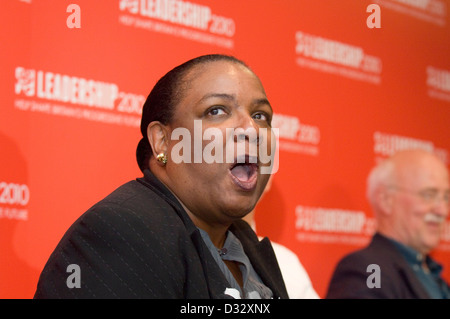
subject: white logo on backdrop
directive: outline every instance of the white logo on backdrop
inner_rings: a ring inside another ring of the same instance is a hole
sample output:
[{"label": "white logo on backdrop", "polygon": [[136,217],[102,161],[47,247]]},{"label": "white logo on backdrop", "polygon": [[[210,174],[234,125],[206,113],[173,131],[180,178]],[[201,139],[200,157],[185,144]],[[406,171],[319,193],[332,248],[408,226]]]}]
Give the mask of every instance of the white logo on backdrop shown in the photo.
[{"label": "white logo on backdrop", "polygon": [[295,116],[277,113],[273,115],[272,122],[272,127],[279,129],[279,146],[280,150],[303,154],[313,156],[319,156],[319,145],[321,137],[320,130],[318,126],[303,123]]},{"label": "white logo on backdrop", "polygon": [[445,26],[446,22],[448,6],[445,0],[373,0],[373,1],[386,8],[414,18],[423,21],[441,26]]},{"label": "white logo on backdrop", "polygon": [[28,220],[28,211],[27,206],[29,202],[30,198],[30,191],[28,185],[11,182],[0,181],[0,219],[9,219],[20,220],[24,221]]},{"label": "white logo on backdrop", "polygon": [[406,136],[402,136],[394,134],[384,133],[376,131],[373,135],[374,145],[373,151],[376,156],[380,156],[380,160],[381,159],[392,156],[395,153],[402,150],[413,149],[421,149],[433,153],[440,158],[443,162],[448,164],[448,151],[442,148],[436,147],[432,141],[415,138]]},{"label": "white logo on backdrop", "polygon": [[427,66],[426,71],[427,77],[426,82],[428,89],[428,95],[433,98],[445,101],[450,102],[450,71],[433,67],[434,66]]},{"label": "white logo on backdrop", "polygon": [[209,6],[198,4],[190,1],[174,0],[119,0],[119,7],[120,11],[125,13],[119,15],[119,22],[124,25],[186,39],[197,42],[205,43],[230,49],[234,48],[234,42],[233,38],[236,31],[236,25],[232,18],[222,16],[214,13]]},{"label": "white logo on backdrop", "polygon": [[298,66],[315,70],[321,72],[333,74],[355,80],[376,84],[381,84],[382,63],[380,58],[366,54],[363,48],[338,41],[324,38],[320,36],[309,34],[298,30],[295,35],[296,42],[295,51],[297,55],[296,62]]},{"label": "white logo on backdrop", "polygon": [[15,68],[15,94],[26,98],[17,98],[14,102],[15,108],[24,111],[37,112],[55,115],[119,125],[140,127],[140,117],[145,97],[137,94],[121,92],[117,84],[63,74],[40,70],[28,69],[19,66]]},{"label": "white logo on backdrop", "polygon": [[308,206],[298,205],[295,210],[296,222],[295,220],[296,240],[304,242],[333,243],[343,244],[362,245],[367,244],[369,236],[374,233],[375,227],[375,222],[373,218],[367,217],[363,211],[358,211],[335,208],[309,207]]}]

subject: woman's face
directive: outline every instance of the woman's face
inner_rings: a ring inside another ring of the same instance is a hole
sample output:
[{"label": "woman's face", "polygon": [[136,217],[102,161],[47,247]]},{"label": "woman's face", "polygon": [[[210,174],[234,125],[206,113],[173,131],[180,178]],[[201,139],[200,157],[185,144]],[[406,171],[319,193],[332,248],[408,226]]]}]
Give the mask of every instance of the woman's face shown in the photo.
[{"label": "woman's face", "polygon": [[[275,143],[270,134],[272,110],[260,81],[252,72],[242,65],[226,61],[215,61],[193,67],[185,77],[188,84],[179,103],[176,107],[172,122],[167,127],[172,137],[167,154],[169,158],[166,169],[169,180],[167,185],[195,217],[209,224],[228,224],[245,215],[252,210],[263,191],[270,175],[261,171],[264,164],[260,163],[260,148],[265,142],[270,156],[271,142]],[[240,138],[234,135],[238,129],[250,133]],[[186,131],[190,134],[186,139]],[[263,137],[264,130],[268,133]]]}]

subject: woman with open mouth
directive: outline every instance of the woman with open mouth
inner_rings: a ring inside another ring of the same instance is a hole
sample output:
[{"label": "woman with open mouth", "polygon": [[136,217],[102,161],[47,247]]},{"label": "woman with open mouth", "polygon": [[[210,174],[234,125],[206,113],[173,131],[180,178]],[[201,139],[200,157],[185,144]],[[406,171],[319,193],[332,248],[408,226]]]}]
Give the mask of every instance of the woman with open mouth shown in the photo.
[{"label": "woman with open mouth", "polygon": [[[68,230],[49,259],[40,277],[35,298],[287,298],[287,292],[270,241],[266,238],[260,241],[249,225],[240,219],[254,208],[269,179],[267,169],[273,162],[262,160],[260,149],[273,150],[275,141],[270,131],[273,111],[260,80],[248,66],[234,57],[222,55],[206,55],[190,60],[171,70],[157,82],[144,104],[141,125],[142,138],[137,147],[137,161],[144,176],[121,186],[82,215]],[[81,276],[77,286],[71,283],[66,270],[69,265],[77,265]],[[215,160],[203,158],[207,148]],[[181,142],[178,137],[180,131],[189,132]],[[215,129],[214,139],[203,134]]]}]

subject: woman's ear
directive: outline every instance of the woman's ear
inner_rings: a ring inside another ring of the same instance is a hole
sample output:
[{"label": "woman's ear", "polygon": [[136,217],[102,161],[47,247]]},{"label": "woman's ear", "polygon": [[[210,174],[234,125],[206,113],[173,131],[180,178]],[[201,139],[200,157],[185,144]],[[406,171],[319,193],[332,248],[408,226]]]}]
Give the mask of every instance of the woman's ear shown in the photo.
[{"label": "woman's ear", "polygon": [[147,135],[153,154],[155,158],[162,153],[166,154],[168,149],[169,138],[168,131],[165,125],[164,125],[158,121],[153,121],[148,125],[147,130]]}]

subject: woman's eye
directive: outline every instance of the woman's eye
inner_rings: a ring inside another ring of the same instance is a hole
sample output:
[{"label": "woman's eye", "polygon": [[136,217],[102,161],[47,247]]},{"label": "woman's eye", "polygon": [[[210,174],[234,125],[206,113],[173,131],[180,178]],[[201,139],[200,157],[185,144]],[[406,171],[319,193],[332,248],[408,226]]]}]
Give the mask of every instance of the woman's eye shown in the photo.
[{"label": "woman's eye", "polygon": [[269,122],[269,120],[270,120],[268,115],[264,113],[257,113],[253,115],[253,118],[257,120],[261,120]]},{"label": "woman's eye", "polygon": [[226,114],[224,110],[220,107],[215,107],[217,108],[213,108],[208,111],[208,115],[210,115],[214,116]]}]

